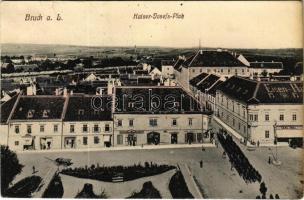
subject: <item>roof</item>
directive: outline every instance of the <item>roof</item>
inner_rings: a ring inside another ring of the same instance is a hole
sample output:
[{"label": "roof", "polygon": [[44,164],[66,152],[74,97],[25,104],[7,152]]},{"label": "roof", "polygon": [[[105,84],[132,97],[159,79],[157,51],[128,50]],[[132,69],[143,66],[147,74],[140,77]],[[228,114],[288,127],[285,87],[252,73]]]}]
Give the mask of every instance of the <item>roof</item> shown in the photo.
[{"label": "roof", "polygon": [[201,81],[209,75],[206,73],[202,73],[198,75],[193,78],[189,81],[192,86],[195,86]]},{"label": "roof", "polygon": [[288,104],[298,103],[303,104],[303,83],[299,81],[259,81],[247,79],[235,76],[234,76],[229,79],[218,86],[217,89],[223,93],[235,99],[239,100],[248,104],[257,104],[261,103],[266,104],[273,104],[290,103]]},{"label": "roof", "polygon": [[208,94],[209,94],[213,96],[215,96],[217,88],[217,86],[218,88],[220,84],[224,82],[220,80],[218,80],[210,89],[209,87]]},{"label": "roof", "polygon": [[17,99],[18,95],[16,95],[14,96],[6,102],[2,104],[1,105],[1,123],[6,123],[7,119],[8,121],[9,116],[11,113]]},{"label": "roof", "polygon": [[175,70],[181,71],[182,64],[186,61],[183,59],[179,58],[175,63],[173,66]]},{"label": "roof", "polygon": [[[11,118],[13,120],[26,120],[31,119],[35,120],[40,119],[61,119],[61,115],[62,115],[65,98],[61,96],[44,96],[40,95],[42,96],[21,96],[18,102],[13,114]],[[30,118],[29,113],[33,114]],[[44,112],[47,112],[47,115],[44,115]]]},{"label": "roof", "polygon": [[283,69],[283,63],[281,62],[250,62],[250,64],[249,68],[258,68],[273,69]]},{"label": "roof", "polygon": [[71,95],[73,96],[69,96],[68,101],[66,112],[63,120],[66,121],[108,121],[112,120],[111,108],[111,104],[112,98],[109,96],[103,96],[103,97],[96,95]]},{"label": "roof", "polygon": [[140,114],[173,114],[196,113],[202,113],[202,110],[198,102],[191,96],[179,87],[163,87],[159,86],[157,87],[117,87],[115,93],[117,101],[117,105],[115,113]]},{"label": "roof", "polygon": [[200,50],[194,55],[193,55],[186,60],[183,64],[186,67],[242,67],[246,66],[229,52],[228,51],[216,50],[218,51],[213,50],[203,51],[204,50]]},{"label": "roof", "polygon": [[209,89],[212,85],[216,83],[216,82],[221,78],[213,74],[209,74],[205,79],[198,84],[197,83],[197,87],[201,92],[205,92],[205,90]]},{"label": "roof", "polygon": [[162,60],[161,63],[162,66],[166,65],[173,66],[175,62],[174,60]]}]

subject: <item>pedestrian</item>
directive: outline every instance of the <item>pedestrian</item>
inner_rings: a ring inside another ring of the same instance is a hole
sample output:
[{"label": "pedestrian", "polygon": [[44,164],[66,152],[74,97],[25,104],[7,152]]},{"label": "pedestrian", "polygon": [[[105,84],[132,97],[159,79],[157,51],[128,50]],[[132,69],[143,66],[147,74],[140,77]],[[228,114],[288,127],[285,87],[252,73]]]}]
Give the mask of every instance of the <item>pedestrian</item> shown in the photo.
[{"label": "pedestrian", "polygon": [[269,155],[268,163],[271,164],[271,157]]},{"label": "pedestrian", "polygon": [[200,163],[200,167],[203,168],[203,161],[201,159]]},{"label": "pedestrian", "polygon": [[205,151],[205,149],[203,145],[202,147],[202,151]]},{"label": "pedestrian", "polygon": [[259,147],[260,143],[258,139],[257,143],[257,147]]},{"label": "pedestrian", "polygon": [[33,171],[33,175],[34,174],[36,173],[35,166],[32,167]]}]

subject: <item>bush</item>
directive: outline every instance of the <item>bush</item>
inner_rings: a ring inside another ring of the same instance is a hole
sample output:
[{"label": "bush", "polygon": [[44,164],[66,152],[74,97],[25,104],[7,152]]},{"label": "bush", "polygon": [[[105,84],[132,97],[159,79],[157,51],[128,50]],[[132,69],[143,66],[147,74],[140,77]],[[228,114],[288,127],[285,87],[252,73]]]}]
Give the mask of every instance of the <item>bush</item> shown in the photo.
[{"label": "bush", "polygon": [[23,179],[18,182],[10,188],[7,191],[4,196],[10,197],[25,198],[30,198],[33,192],[35,192],[38,188],[42,180],[42,178],[38,176],[31,176]]},{"label": "bush", "polygon": [[170,180],[169,187],[169,189],[173,198],[182,199],[188,198],[186,199],[194,198],[192,194],[189,191],[187,185],[181,172],[182,171],[177,171],[172,177]]},{"label": "bush", "polygon": [[109,167],[96,165],[89,167],[85,166],[84,168],[70,168],[64,169],[60,172],[63,174],[73,176],[80,178],[85,178],[104,181],[108,182],[112,182],[113,177],[122,176],[124,181],[128,181],[133,180],[144,177],[160,174],[175,168],[174,166],[164,165],[159,165],[151,163],[146,162],[144,167],[140,164],[124,167],[126,166],[115,166]]},{"label": "bush", "polygon": [[64,191],[63,185],[61,181],[61,177],[56,173],[52,179],[48,187],[44,192],[42,196],[44,198],[62,198]]},{"label": "bush", "polygon": [[22,171],[23,165],[20,164],[18,159],[16,153],[10,150],[9,150],[8,146],[2,146],[1,144],[1,193],[4,194],[7,189],[9,185],[13,180],[17,174],[18,174]]},{"label": "bush", "polygon": [[149,181],[144,183],[142,188],[140,192],[135,192],[129,197],[127,198],[138,199],[148,199],[146,198],[153,199],[160,199],[162,198],[159,191],[154,187],[151,181]]},{"label": "bush", "polygon": [[93,191],[93,185],[88,183],[86,183],[83,188],[82,191],[77,194],[75,198],[100,198],[104,199],[108,197],[107,196],[104,190],[102,192],[100,195],[96,195]]}]

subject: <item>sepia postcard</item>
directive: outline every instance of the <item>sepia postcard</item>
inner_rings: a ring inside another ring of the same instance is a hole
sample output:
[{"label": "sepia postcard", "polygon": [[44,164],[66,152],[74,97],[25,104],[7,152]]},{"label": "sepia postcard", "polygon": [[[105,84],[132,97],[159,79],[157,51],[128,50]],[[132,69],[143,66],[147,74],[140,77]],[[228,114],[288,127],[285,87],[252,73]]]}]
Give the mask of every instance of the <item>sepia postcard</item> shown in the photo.
[{"label": "sepia postcard", "polygon": [[301,1],[71,1],[2,1],[0,14],[1,68],[1,113],[0,134],[1,156],[1,199],[17,198],[146,199],[303,199],[303,140],[304,136],[303,83],[303,6]]}]

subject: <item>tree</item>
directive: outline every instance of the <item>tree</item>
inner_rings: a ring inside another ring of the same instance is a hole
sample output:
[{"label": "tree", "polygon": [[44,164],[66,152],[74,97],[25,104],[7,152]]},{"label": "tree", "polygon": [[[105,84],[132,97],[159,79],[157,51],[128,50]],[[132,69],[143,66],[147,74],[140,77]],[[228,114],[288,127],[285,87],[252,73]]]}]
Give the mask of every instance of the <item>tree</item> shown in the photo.
[{"label": "tree", "polygon": [[5,146],[1,145],[1,193],[4,194],[7,189],[9,185],[13,180],[17,174],[18,174],[22,171],[23,165],[20,164],[18,159],[16,153],[10,150],[9,150],[8,146]]},{"label": "tree", "polygon": [[263,70],[261,74],[264,78],[265,77],[268,75],[268,72],[265,70]]},{"label": "tree", "polygon": [[260,185],[260,189],[259,189],[262,195],[262,198],[265,199],[266,197],[267,188],[264,182],[263,181]]}]

